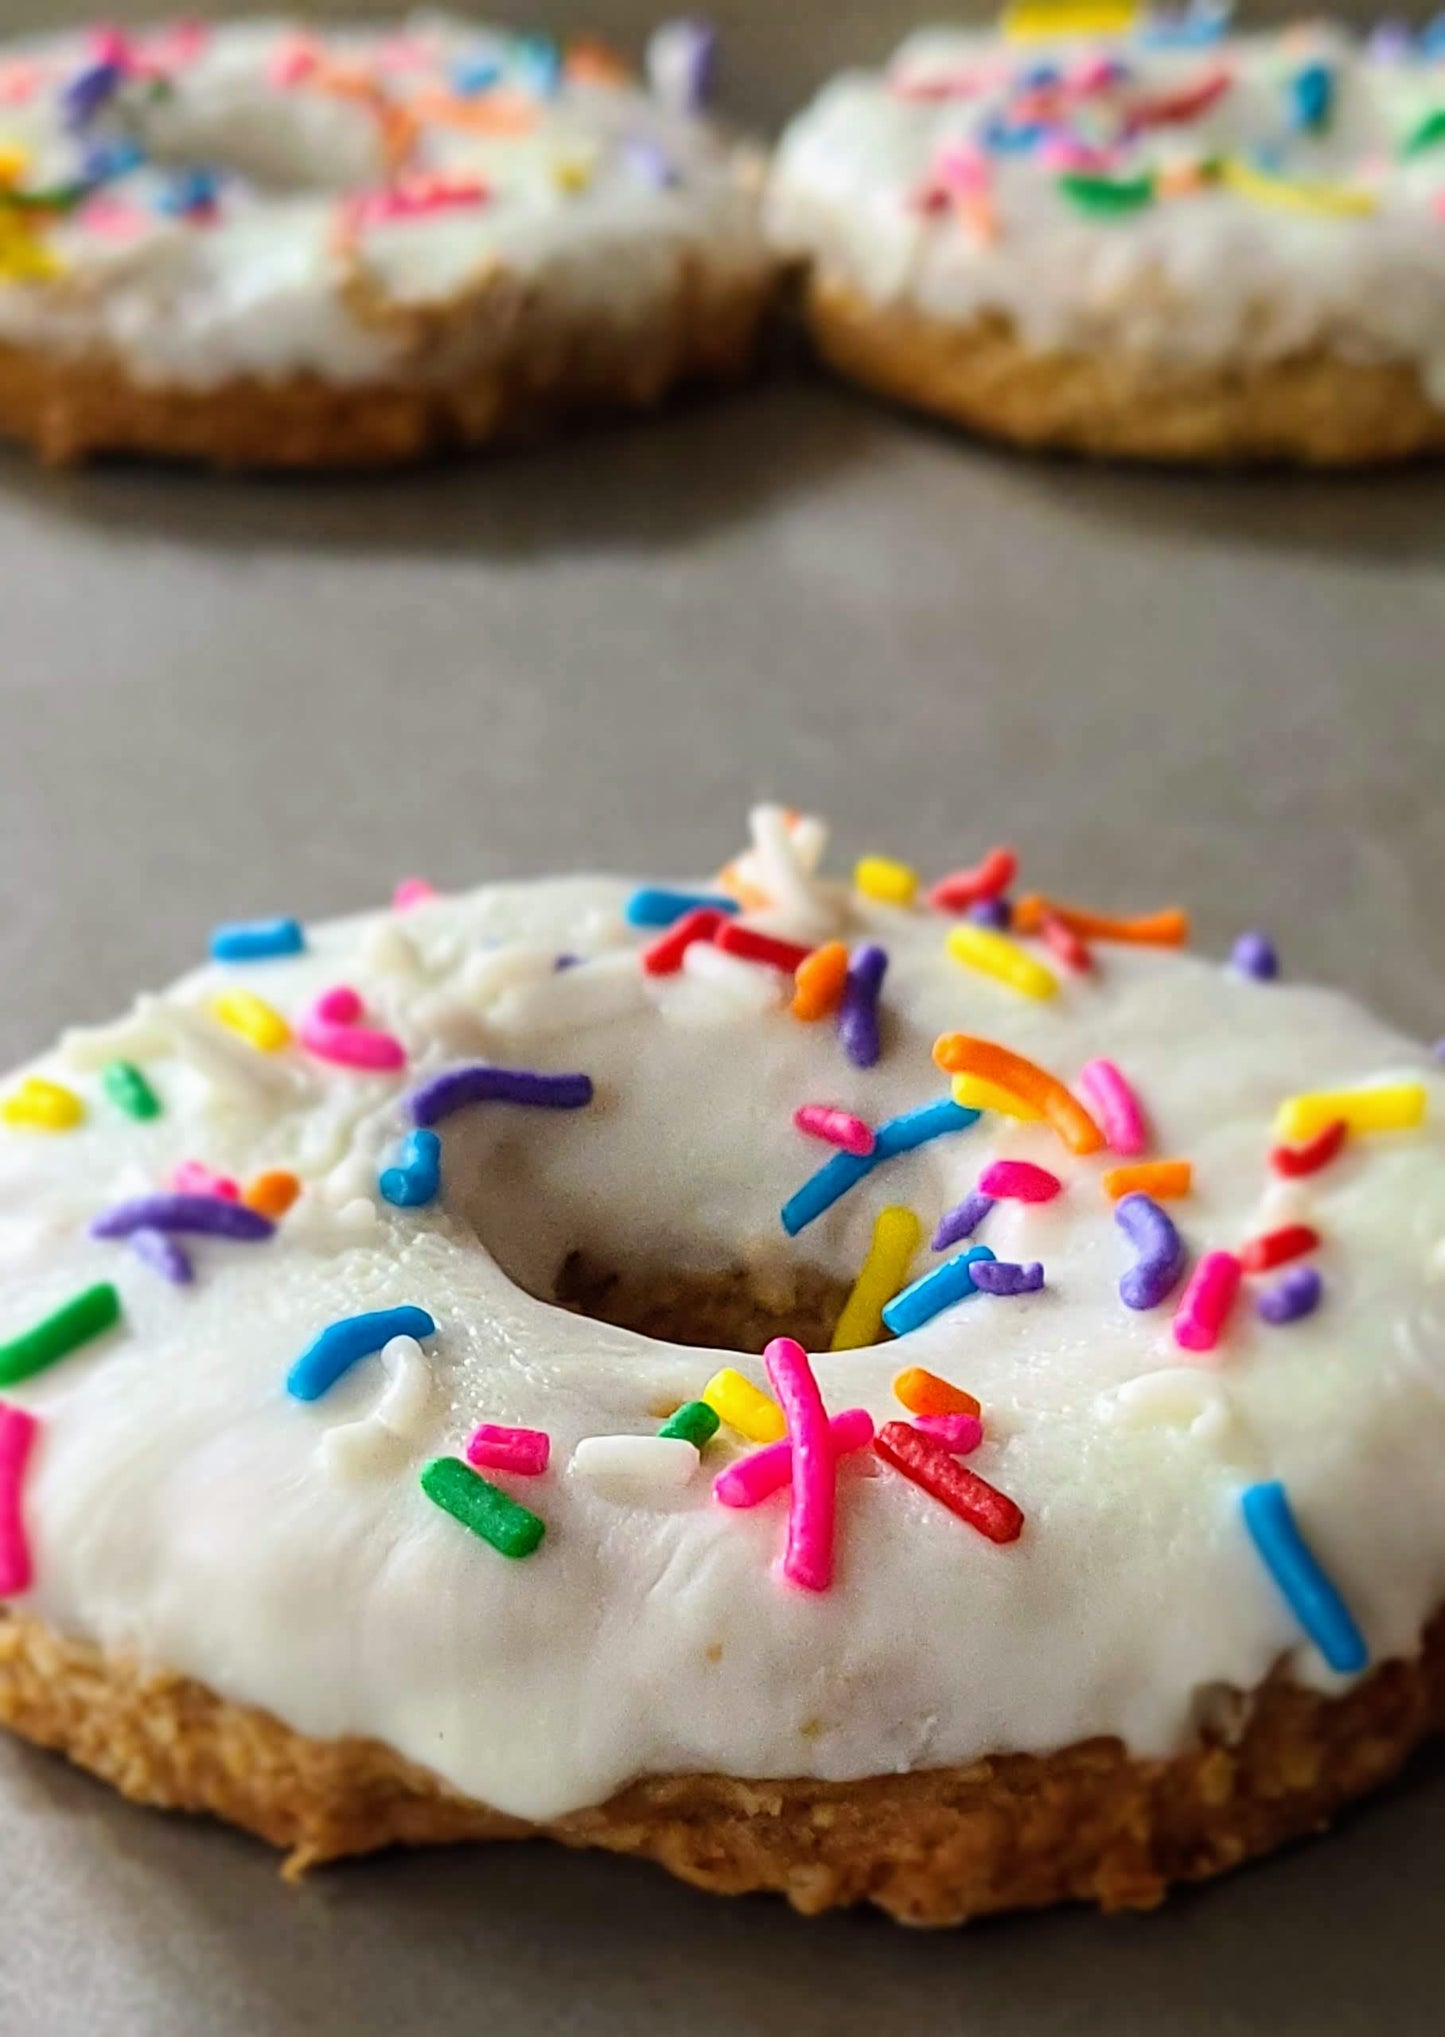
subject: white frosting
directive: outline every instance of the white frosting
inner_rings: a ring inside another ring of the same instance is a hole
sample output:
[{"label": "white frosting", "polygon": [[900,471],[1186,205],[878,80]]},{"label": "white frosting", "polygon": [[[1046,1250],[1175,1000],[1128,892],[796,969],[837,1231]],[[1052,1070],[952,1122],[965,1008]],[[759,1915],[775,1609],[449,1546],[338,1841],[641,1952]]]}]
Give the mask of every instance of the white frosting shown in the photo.
[{"label": "white frosting", "polygon": [[[539,45],[498,31],[426,15],[393,30],[316,30],[268,20],[195,31],[193,44],[164,33],[125,45],[132,75],[77,129],[66,100],[107,44],[78,34],[14,47],[0,64],[0,153],[20,151],[19,190],[55,190],[90,177],[91,195],[35,232],[54,275],[36,277],[14,260],[14,219],[0,238],[0,338],[72,351],[106,350],[142,381],[202,389],[244,374],[276,379],[310,371],[340,384],[411,374],[440,379],[505,344],[521,306],[639,328],[669,304],[682,268],[718,285],[756,273],[765,261],[757,231],[754,162],[701,121],[625,81],[569,75],[539,90]],[[191,169],[218,173],[214,208],[174,217],[173,206]],[[486,197],[388,215],[440,183],[455,194],[480,180]],[[134,143],[136,166],[99,178],[94,151]],[[391,149],[392,123],[404,115],[414,124],[410,140]],[[493,118],[495,133],[464,123]]]},{"label": "white frosting", "polygon": [[[1111,348],[1195,363],[1281,355],[1321,343],[1350,358],[1410,360],[1445,404],[1445,141],[1406,157],[1405,146],[1427,116],[1445,107],[1445,74],[1438,55],[1362,48],[1342,32],[1319,24],[1188,48],[1158,45],[1147,23],[1136,33],[1018,41],[985,31],[925,31],[906,40],[884,72],[840,75],[786,131],[777,155],[766,211],[775,244],[881,304],[900,303],[949,323],[1000,314],[1038,351]],[[1219,162],[1244,171],[1249,189],[1216,179],[1107,217],[1083,210],[1059,184],[1068,164],[1122,182],[1152,175],[1167,187]],[[1194,119],[1138,121],[1138,111],[1220,76],[1229,83]],[[1324,67],[1333,96],[1318,131],[1298,124],[1293,82],[1310,67]],[[1064,94],[1029,100],[1019,79],[1038,65],[1057,66]],[[1069,94],[1103,60],[1122,67],[1116,81]],[[1028,148],[999,148],[998,133],[1039,123],[1040,131]],[[1369,208],[1349,215],[1294,207],[1319,201]]]},{"label": "white frosting", "polygon": [[[1428,1056],[1337,995],[1162,952],[1101,945],[1095,971],[1036,1003],[946,957],[939,915],[873,905],[797,866],[805,918],[887,947],[883,1059],[870,1071],[851,1066],[830,1023],[800,1024],[759,966],[767,996],[741,998],[708,970],[644,979],[617,879],[518,884],[310,928],[302,957],[198,970],[107,1038],[90,1031],[33,1067],[85,1097],[85,1122],[65,1134],[0,1128],[0,1340],[100,1278],[120,1287],[123,1325],[7,1394],[43,1424],[22,1495],[36,1574],[24,1611],[173,1668],[312,1735],[372,1734],[505,1812],[543,1818],[600,1800],[635,1776],[673,1772],[850,1778],[1117,1733],[1139,1755],[1165,1755],[1188,1740],[1201,1691],[1256,1687],[1281,1659],[1310,1687],[1340,1688],[1276,1591],[1241,1523],[1241,1488],[1278,1477],[1378,1659],[1410,1652],[1445,1590],[1445,1180],[1439,1127],[1445,1081]],[[841,1462],[835,1587],[810,1595],[779,1579],[786,1496],[741,1513],[714,1503],[711,1477],[745,1445],[725,1429],[684,1483],[681,1452],[629,1449],[729,1360],[762,1384],[760,1360],[651,1342],[536,1300],[576,1246],[622,1268],[749,1268],[775,1291],[802,1265],[852,1276],[882,1206],[905,1202],[931,1227],[998,1155],[1036,1160],[1065,1182],[1052,1203],[997,1205],[980,1234],[1001,1257],[1042,1260],[1045,1291],[1012,1300],[979,1295],[896,1343],[814,1360],[827,1405],[900,1418],[890,1385],[901,1364],[923,1364],[980,1397],[986,1438],[968,1463],[1025,1509],[1022,1539],[997,1548],[864,1451]],[[778,1207],[829,1154],[790,1122],[803,1102],[832,1102],[876,1122],[943,1094],[931,1044],[956,1028],[999,1039],[1070,1079],[1096,1054],[1114,1058],[1142,1098],[1159,1153],[1193,1159],[1195,1192],[1172,1207],[1192,1251],[1238,1245],[1258,1231],[1273,1113],[1284,1094],[1408,1075],[1428,1084],[1432,1117],[1421,1130],[1357,1139],[1307,1186],[1327,1293],[1318,1314],[1273,1330],[1241,1299],[1215,1363],[1189,1362],[1170,1339],[1171,1307],[1131,1314],[1116,1290],[1130,1256],[1099,1182],[1110,1155],[1075,1158],[1047,1127],[991,1116],[883,1167],[793,1241]],[[114,1201],[163,1185],[186,1158],[239,1178],[290,1166],[307,1186],[269,1243],[197,1242],[195,1286],[177,1289],[86,1226]],[[359,1075],[286,1047],[252,1084],[227,1081],[185,1049],[216,990],[245,985],[291,1018],[339,982],[408,1050],[402,1073]],[[596,1100],[579,1112],[477,1105],[444,1121],[442,1200],[399,1210],[377,1196],[420,1080],[481,1052],[502,1063],[590,1073]],[[552,1463],[540,1478],[490,1474],[547,1523],[538,1553],[509,1562],[428,1501],[417,1474],[437,1454],[459,1454],[479,1421],[546,1430]],[[400,1303],[430,1310],[437,1334],[364,1361],[314,1405],[287,1396],[289,1366],[330,1321]],[[165,1113],[137,1124],[107,1101],[92,1070],[117,1045],[140,1056]],[[441,1008],[472,1028],[464,1051],[431,1018]]]}]

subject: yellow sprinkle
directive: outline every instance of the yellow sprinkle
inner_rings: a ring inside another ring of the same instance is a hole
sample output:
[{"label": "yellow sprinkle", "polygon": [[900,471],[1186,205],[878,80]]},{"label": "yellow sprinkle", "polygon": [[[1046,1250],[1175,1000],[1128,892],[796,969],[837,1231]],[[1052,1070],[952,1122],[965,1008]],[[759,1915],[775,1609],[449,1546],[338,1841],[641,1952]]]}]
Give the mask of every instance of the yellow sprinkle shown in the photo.
[{"label": "yellow sprinkle", "polygon": [[1058,982],[1053,973],[1005,935],[980,925],[962,924],[953,929],[946,938],[946,950],[955,959],[1005,983],[1022,994],[1035,999],[1045,999],[1057,994]]},{"label": "yellow sprinkle", "polygon": [[1420,1081],[1405,1081],[1349,1090],[1301,1094],[1283,1102],[1275,1120],[1275,1135],[1286,1143],[1296,1143],[1310,1138],[1334,1121],[1344,1120],[1351,1133],[1369,1133],[1407,1129],[1424,1122],[1428,1094]]},{"label": "yellow sprinkle", "polygon": [[1061,37],[1086,37],[1125,34],[1135,26],[1139,11],[1133,0],[1017,0],[1003,11],[1000,26],[1007,41],[1030,42]]},{"label": "yellow sprinkle", "polygon": [[1335,184],[1305,182],[1274,176],[1236,158],[1229,158],[1221,165],[1220,174],[1224,185],[1261,204],[1303,213],[1337,217],[1368,216],[1377,209],[1374,194]]},{"label": "yellow sprinkle", "polygon": [[831,1351],[855,1349],[878,1343],[882,1329],[882,1309],[907,1282],[908,1272],[922,1238],[922,1226],[914,1211],[902,1205],[883,1208],[875,1222],[869,1250],[835,1327],[830,1346]]},{"label": "yellow sprinkle", "polygon": [[30,166],[31,154],[29,150],[17,143],[0,144],[0,187],[14,186]]},{"label": "yellow sprinkle", "polygon": [[85,1117],[85,1108],[80,1098],[65,1086],[41,1077],[32,1076],[24,1079],[18,1089],[0,1103],[0,1116],[6,1124],[22,1129],[58,1132],[73,1128]]},{"label": "yellow sprinkle", "polygon": [[587,189],[593,179],[594,169],[590,161],[578,158],[561,158],[554,164],[554,177],[557,185],[562,191],[575,193]]},{"label": "yellow sprinkle", "polygon": [[865,856],[855,865],[854,886],[861,894],[878,902],[906,907],[912,903],[918,889],[919,879],[917,872],[903,863],[881,856]]},{"label": "yellow sprinkle", "polygon": [[212,1013],[222,1023],[243,1037],[260,1052],[269,1053],[277,1051],[290,1043],[291,1031],[285,1019],[260,997],[244,989],[234,989],[217,995],[211,1002]]},{"label": "yellow sprinkle", "polygon": [[782,1440],[786,1433],[786,1423],[781,1410],[775,1402],[732,1367],[724,1367],[713,1376],[704,1388],[702,1398],[718,1415],[721,1420],[749,1440],[761,1444]]},{"label": "yellow sprinkle", "polygon": [[1044,1113],[1021,1097],[1001,1086],[976,1075],[965,1073],[952,1077],[951,1092],[955,1102],[967,1108],[991,1111],[1026,1122],[1043,1122]]}]

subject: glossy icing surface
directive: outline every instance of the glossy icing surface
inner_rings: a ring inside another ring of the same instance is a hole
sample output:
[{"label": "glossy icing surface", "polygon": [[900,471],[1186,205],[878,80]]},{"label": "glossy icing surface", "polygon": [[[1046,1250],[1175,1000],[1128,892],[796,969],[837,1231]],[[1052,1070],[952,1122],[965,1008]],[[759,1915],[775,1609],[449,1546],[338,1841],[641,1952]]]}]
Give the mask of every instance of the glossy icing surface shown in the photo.
[{"label": "glossy icing surface", "polygon": [[12,47],[0,65],[0,339],[118,355],[139,380],[205,388],[242,375],[277,377],[310,372],[347,384],[410,368],[439,375],[504,338],[525,303],[626,324],[665,308],[681,264],[714,281],[753,276],[762,268],[753,161],[694,114],[676,64],[655,66],[661,97],[593,44],[570,48],[430,15],[393,29],[317,31],[282,21],[178,27],[130,37],[110,29]]},{"label": "glossy icing surface", "polygon": [[[1440,1072],[1426,1054],[1330,991],[1253,979],[1178,953],[1100,943],[1087,975],[1060,970],[1057,994],[1031,1000],[945,952],[951,919],[922,907],[886,907],[811,874],[819,831],[798,832],[780,870],[777,816],[743,871],[770,899],[741,922],[800,940],[876,941],[888,952],[879,1063],[854,1067],[830,1022],[800,1023],[780,972],[705,950],[672,976],[646,975],[625,881],[590,878],[499,887],[307,929],[299,956],[207,966],[109,1028],[75,1033],[33,1069],[79,1097],[85,1116],[66,1132],[0,1127],[0,1339],[99,1279],[120,1288],[121,1325],[4,1395],[41,1421],[21,1499],[36,1580],[19,1604],[57,1626],[164,1663],[313,1735],[372,1734],[501,1810],[541,1818],[598,1801],[636,1775],[672,1772],[857,1777],[1118,1733],[1140,1755],[1179,1748],[1219,1684],[1250,1690],[1282,1659],[1309,1685],[1339,1687],[1277,1593],[1240,1522],[1242,1489],[1277,1477],[1378,1660],[1410,1650],[1445,1589],[1445,1265]],[[895,1374],[921,1364],[978,1396],[985,1439],[968,1463],[1024,1508],[1025,1532],[1007,1548],[986,1541],[864,1450],[840,1461],[836,1581],[828,1592],[800,1592],[778,1577],[787,1495],[740,1513],[715,1503],[712,1478],[749,1447],[725,1426],[683,1484],[608,1483],[572,1463],[585,1438],[650,1434],[725,1361],[763,1384],[760,1360],[652,1342],[535,1299],[579,1246],[624,1269],[747,1271],[776,1294],[803,1265],[852,1278],[884,1205],[912,1207],[925,1236],[998,1158],[1034,1161],[1063,1181],[1052,1202],[999,1201],[977,1234],[1003,1259],[1044,1263],[1041,1293],[969,1298],[896,1342],[814,1358],[826,1405],[896,1420]],[[1325,1301],[1308,1319],[1273,1329],[1243,1295],[1214,1354],[1193,1360],[1171,1338],[1172,1307],[1126,1309],[1117,1288],[1131,1257],[1100,1184],[1116,1153],[1071,1154],[1050,1127],[994,1114],[883,1165],[792,1239],[777,1212],[829,1153],[791,1124],[799,1104],[828,1102],[876,1123],[947,1095],[934,1039],[959,1029],[1004,1043],[1071,1081],[1097,1055],[1122,1067],[1146,1111],[1150,1153],[1193,1160],[1193,1194],[1169,1205],[1194,1259],[1300,1217],[1319,1229]],[[288,1167],[304,1189],[269,1241],[194,1241],[195,1283],[177,1288],[89,1224],[194,1159],[240,1181]],[[541,1478],[489,1474],[547,1524],[536,1554],[509,1562],[426,1499],[418,1473],[484,1422],[547,1431],[552,1460]],[[376,1188],[412,1123],[406,1099],[438,1072],[477,1061],[592,1077],[585,1110],[476,1104],[443,1120],[440,1199],[396,1208]],[[1282,1097],[1402,1078],[1426,1084],[1432,1113],[1421,1128],[1356,1138],[1317,1176],[1280,1184],[1264,1164]],[[342,983],[406,1053],[402,1069],[357,1072],[290,1044],[262,1054],[213,1016],[217,995],[249,989],[297,1028],[320,995]],[[288,1369],[329,1322],[401,1304],[429,1311],[437,1333],[360,1363],[314,1403],[287,1394]],[[163,1110],[139,1123],[111,1104],[97,1072],[119,1055],[145,1072]]]},{"label": "glossy icing surface", "polygon": [[1014,13],[1014,33],[929,29],[906,39],[884,71],[841,75],[789,127],[779,148],[767,206],[775,243],[881,304],[900,302],[951,323],[1000,314],[1036,349],[1111,348],[1194,361],[1279,356],[1324,345],[1349,358],[1411,360],[1436,398],[1445,402],[1445,79],[1438,39],[1383,30],[1366,46],[1322,23],[1270,34],[1223,35],[1220,16],[1146,17],[1113,32],[1088,32],[1095,9],[1057,10],[1078,33],[1039,35],[1039,8]]}]

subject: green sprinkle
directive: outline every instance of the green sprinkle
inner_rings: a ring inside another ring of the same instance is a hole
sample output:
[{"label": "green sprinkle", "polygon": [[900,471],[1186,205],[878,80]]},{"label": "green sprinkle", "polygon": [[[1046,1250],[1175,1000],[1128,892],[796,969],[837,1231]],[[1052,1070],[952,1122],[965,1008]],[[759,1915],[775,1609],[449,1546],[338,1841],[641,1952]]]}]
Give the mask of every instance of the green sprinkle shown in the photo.
[{"label": "green sprinkle", "polygon": [[106,1065],[101,1072],[100,1080],[105,1093],[118,1108],[133,1118],[142,1121],[160,1116],[162,1106],[154,1090],[143,1073],[131,1063],[118,1060]]},{"label": "green sprinkle", "polygon": [[1117,216],[1130,213],[1150,204],[1154,197],[1153,179],[1147,175],[1132,179],[1114,179],[1067,171],[1058,177],[1059,186],[1080,210],[1098,216]]},{"label": "green sprinkle", "polygon": [[25,190],[8,187],[0,190],[0,204],[17,211],[58,212],[64,213],[73,210],[90,195],[94,187],[88,182],[78,182],[41,189]]},{"label": "green sprinkle", "polygon": [[84,1290],[27,1331],[0,1346],[0,1387],[8,1387],[30,1378],[114,1326],[120,1320],[121,1310],[118,1292],[112,1283],[102,1282]]},{"label": "green sprinkle", "polygon": [[1401,158],[1407,160],[1424,153],[1445,141],[1445,109],[1437,109],[1424,117],[1405,140],[1401,148]]},{"label": "green sprinkle", "polygon": [[545,1522],[478,1475],[458,1457],[440,1457],[429,1463],[421,1472],[421,1487],[431,1500],[499,1552],[513,1559],[533,1554],[545,1535]]},{"label": "green sprinkle", "polygon": [[706,1401],[695,1400],[686,1403],[673,1414],[658,1432],[661,1437],[686,1440],[700,1452],[716,1433],[720,1425],[720,1417]]}]

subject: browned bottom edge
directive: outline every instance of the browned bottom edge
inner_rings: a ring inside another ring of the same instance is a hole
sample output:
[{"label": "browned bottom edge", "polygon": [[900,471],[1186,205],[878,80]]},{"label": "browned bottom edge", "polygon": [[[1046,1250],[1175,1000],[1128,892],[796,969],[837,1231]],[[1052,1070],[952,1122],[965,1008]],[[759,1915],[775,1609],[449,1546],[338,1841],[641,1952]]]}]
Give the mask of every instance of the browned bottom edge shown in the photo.
[{"label": "browned bottom edge", "polygon": [[1296,463],[1315,467],[1390,463],[1445,452],[1445,412],[1431,404],[1416,369],[1406,362],[1358,363],[1322,347],[1271,360],[1239,361],[1225,367],[1162,361],[1122,352],[1048,353],[1026,347],[1008,319],[994,316],[957,326],[899,306],[878,306],[844,285],[814,276],[807,289],[807,320],[820,354],[840,373],[905,404],[933,412],[971,429],[1027,447],[1169,463]]},{"label": "browned bottom edge", "polygon": [[1417,1660],[1387,1662],[1341,1698],[1319,1697],[1280,1678],[1224,1708],[1194,1748],[1167,1760],[1132,1760],[1116,1740],[1089,1740],[1044,1757],[1007,1755],[957,1767],[838,1783],[741,1780],[714,1775],[650,1778],[630,1785],[601,1806],[534,1826],[459,1796],[431,1773],[372,1739],[308,1739],[261,1710],[224,1701],[196,1682],[134,1663],[0,1609],[0,1724],[65,1755],[140,1803],[213,1814],[288,1850],[287,1872],[385,1846],[536,1836],[651,1858],[682,1879],[715,1893],[780,1892],[802,1913],[870,1901],[905,1923],[943,1925],[1006,1909],[1085,1899],[1109,1910],[1151,1908],[1171,1883],[1205,1878],[1324,1826],[1339,1807],[1384,1782],[1428,1734],[1445,1724],[1445,1612],[1435,1618]]},{"label": "browned bottom edge", "polygon": [[275,381],[239,377],[208,391],[140,384],[108,354],[69,356],[35,346],[0,343],[0,436],[28,443],[47,464],[72,464],[100,454],[142,455],[240,469],[388,468],[475,447],[525,442],[572,418],[608,411],[651,408],[682,384],[738,378],[750,367],[774,283],[766,272],[707,287],[683,267],[671,301],[643,325],[610,326],[597,319],[559,319],[525,307],[487,357],[443,373],[424,369],[388,382],[344,388],[309,373]]}]

